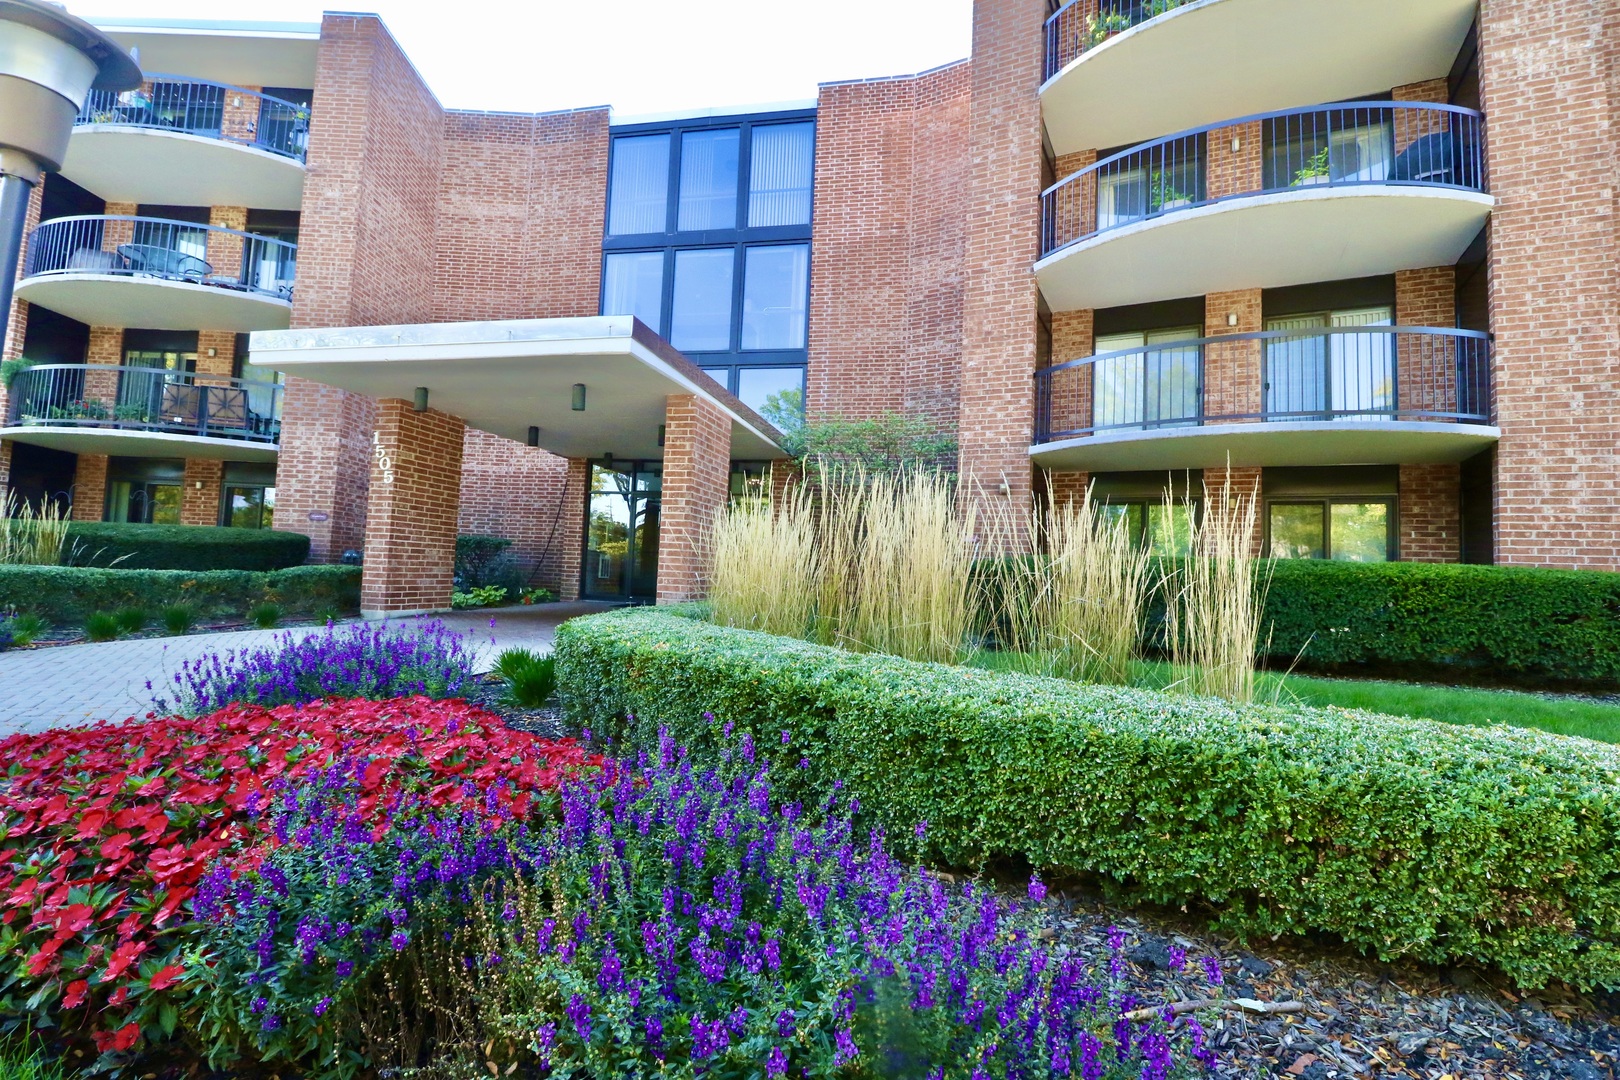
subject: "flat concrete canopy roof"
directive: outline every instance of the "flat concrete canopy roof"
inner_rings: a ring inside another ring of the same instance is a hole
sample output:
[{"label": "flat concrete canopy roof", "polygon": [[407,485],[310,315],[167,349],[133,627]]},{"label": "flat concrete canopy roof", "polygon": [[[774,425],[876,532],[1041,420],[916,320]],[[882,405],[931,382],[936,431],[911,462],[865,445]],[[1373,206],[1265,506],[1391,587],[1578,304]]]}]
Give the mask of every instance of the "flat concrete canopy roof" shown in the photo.
[{"label": "flat concrete canopy roof", "polygon": [[[662,459],[658,438],[669,394],[692,394],[708,400],[731,418],[731,457],[737,460],[784,459],[780,433],[631,315],[582,318],[492,321],[254,332],[250,345],[250,363],[372,397],[412,400],[416,387],[428,388],[430,408],[462,418],[469,426],[525,443],[531,425],[539,428],[539,447],[570,458]],[[572,410],[573,384],[586,386],[586,409]]]}]

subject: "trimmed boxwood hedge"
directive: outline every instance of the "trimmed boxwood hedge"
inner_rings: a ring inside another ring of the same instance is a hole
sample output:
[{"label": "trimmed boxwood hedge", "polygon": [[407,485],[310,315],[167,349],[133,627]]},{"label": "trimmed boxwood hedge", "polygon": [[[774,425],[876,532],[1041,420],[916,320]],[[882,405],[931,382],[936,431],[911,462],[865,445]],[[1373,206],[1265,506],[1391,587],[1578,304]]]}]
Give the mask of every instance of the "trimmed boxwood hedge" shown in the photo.
[{"label": "trimmed boxwood hedge", "polygon": [[57,624],[79,623],[91,613],[139,606],[151,612],[172,604],[190,604],[199,618],[244,615],[250,606],[267,601],[279,604],[287,615],[312,615],[327,607],[347,613],[358,609],[361,568],[344,566],[300,566],[274,571],[228,571],[134,570],[60,566],[0,565],[0,608],[36,613]]},{"label": "trimmed boxwood hedge", "polygon": [[1344,710],[1250,706],[862,655],[641,609],[571,620],[556,633],[557,674],[571,720],[646,747],[664,725],[701,760],[720,750],[721,736],[704,711],[751,734],[761,751],[805,758],[798,798],[813,799],[840,777],[868,820],[905,844],[927,823],[916,853],[960,866],[1019,856],[1039,868],[1101,875],[1116,882],[1125,899],[1175,905],[1208,902],[1219,927],[1247,935],[1327,931],[1379,957],[1493,964],[1527,987],[1558,977],[1579,985],[1620,986],[1620,748],[1519,729],[1456,727]]},{"label": "trimmed boxwood hedge", "polygon": [[219,570],[272,571],[302,565],[308,557],[310,541],[307,535],[274,530],[211,526],[162,525],[107,522],[76,522],[69,526],[67,544],[71,562],[83,566],[200,571]]},{"label": "trimmed boxwood hedge", "polygon": [[1556,682],[1612,687],[1620,684],[1620,574],[1609,572],[1489,566],[1406,563],[1359,564],[1312,560],[1275,561],[1265,615],[1273,627],[1269,655],[1285,664],[1299,655],[1308,667],[1361,665],[1419,675],[1460,674],[1531,683]]}]

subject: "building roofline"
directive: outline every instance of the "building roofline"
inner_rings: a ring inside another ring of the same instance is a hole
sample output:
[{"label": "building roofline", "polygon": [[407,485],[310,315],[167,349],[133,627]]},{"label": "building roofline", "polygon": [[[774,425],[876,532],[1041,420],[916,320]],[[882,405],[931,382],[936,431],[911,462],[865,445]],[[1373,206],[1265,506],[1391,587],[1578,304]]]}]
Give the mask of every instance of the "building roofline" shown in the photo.
[{"label": "building roofline", "polygon": [[157,32],[172,32],[178,34],[196,34],[319,39],[320,23],[225,20],[137,18],[105,16],[85,19],[102,31]]},{"label": "building roofline", "polygon": [[972,57],[964,57],[959,59],[943,63],[927,69],[911,73],[827,81],[818,83],[818,87],[831,87],[889,82],[915,79],[941,72],[956,66],[969,63]]},{"label": "building roofline", "polygon": [[746,104],[717,106],[622,116],[615,114],[612,118],[612,127],[623,127],[688,120],[742,117],[776,113],[814,111],[818,105],[815,98]]}]

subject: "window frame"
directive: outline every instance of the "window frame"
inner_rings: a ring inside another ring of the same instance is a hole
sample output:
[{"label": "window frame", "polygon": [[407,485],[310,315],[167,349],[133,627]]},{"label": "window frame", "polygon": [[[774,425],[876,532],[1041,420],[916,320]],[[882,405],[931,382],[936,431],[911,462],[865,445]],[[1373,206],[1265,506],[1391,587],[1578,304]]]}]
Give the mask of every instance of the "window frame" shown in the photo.
[{"label": "window frame", "polygon": [[1262,549],[1264,557],[1271,559],[1278,558],[1272,554],[1272,506],[1277,505],[1314,506],[1320,509],[1323,541],[1321,561],[1333,562],[1333,545],[1331,507],[1335,505],[1383,504],[1386,508],[1387,533],[1384,562],[1399,562],[1399,496],[1394,494],[1334,494],[1330,495],[1284,494],[1264,497],[1262,501],[1263,522]]}]

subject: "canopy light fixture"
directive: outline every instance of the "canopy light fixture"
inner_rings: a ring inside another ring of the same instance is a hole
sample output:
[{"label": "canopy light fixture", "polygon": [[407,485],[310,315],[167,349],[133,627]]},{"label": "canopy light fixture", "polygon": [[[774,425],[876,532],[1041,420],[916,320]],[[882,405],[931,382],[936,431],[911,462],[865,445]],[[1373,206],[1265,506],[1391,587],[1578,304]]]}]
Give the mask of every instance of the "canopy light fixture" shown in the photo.
[{"label": "canopy light fixture", "polygon": [[572,411],[585,411],[586,407],[586,385],[582,383],[577,383],[572,385],[572,398],[571,405]]},{"label": "canopy light fixture", "polygon": [[659,424],[657,434],[657,445],[660,447],[665,447],[667,425]]},{"label": "canopy light fixture", "polygon": [[414,390],[414,410],[418,412],[424,412],[428,410],[429,390],[427,387],[416,387]]},{"label": "canopy light fixture", "polygon": [[540,428],[537,426],[529,426],[527,434],[527,445],[530,447],[539,447],[539,436]]},{"label": "canopy light fixture", "polygon": [[611,450],[603,453],[602,462],[603,469],[612,470],[614,467],[614,456]]}]

